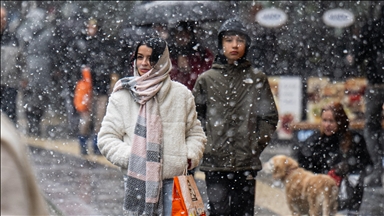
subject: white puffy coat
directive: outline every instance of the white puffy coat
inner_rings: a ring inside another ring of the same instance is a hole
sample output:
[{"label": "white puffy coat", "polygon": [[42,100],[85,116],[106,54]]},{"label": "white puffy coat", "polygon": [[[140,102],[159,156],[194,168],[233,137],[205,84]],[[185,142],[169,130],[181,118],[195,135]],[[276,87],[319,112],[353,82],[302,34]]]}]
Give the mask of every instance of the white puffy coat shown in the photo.
[{"label": "white puffy coat", "polygon": [[[187,165],[187,159],[191,159],[192,164],[192,168],[196,167],[199,163],[204,151],[206,142],[206,137],[197,116],[193,95],[185,86],[179,83],[172,81],[168,78],[164,82],[163,86],[156,96],[158,100],[160,108],[160,113],[163,129],[163,179],[169,179],[181,174]],[[112,163],[120,167],[124,170],[127,169],[132,145],[134,130],[139,110],[139,104],[135,102],[131,94],[128,90],[121,90],[114,93],[110,96],[106,114],[102,122],[102,126],[98,135],[98,146],[102,154]]]}]

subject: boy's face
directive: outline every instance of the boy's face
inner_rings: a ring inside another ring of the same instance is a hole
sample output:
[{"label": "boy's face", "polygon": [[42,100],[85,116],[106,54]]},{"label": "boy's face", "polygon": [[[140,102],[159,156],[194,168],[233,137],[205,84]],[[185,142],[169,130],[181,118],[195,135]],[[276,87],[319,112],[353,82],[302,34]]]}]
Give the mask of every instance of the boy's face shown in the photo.
[{"label": "boy's face", "polygon": [[232,64],[239,59],[245,54],[246,44],[246,39],[244,36],[235,34],[231,35],[224,35],[222,39],[222,43],[224,55],[226,57],[229,64]]}]

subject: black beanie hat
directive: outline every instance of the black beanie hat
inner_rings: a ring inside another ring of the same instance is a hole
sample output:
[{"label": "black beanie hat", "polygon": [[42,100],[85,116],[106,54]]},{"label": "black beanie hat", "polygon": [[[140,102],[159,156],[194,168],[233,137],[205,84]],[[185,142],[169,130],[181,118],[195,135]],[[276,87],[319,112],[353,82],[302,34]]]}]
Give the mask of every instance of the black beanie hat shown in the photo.
[{"label": "black beanie hat", "polygon": [[235,19],[230,19],[224,22],[219,30],[218,39],[218,48],[220,52],[222,49],[222,38],[225,33],[229,33],[234,32],[232,33],[237,33],[246,37],[246,51],[247,51],[251,44],[251,39],[248,34],[247,31],[247,30],[244,26],[239,20]]}]

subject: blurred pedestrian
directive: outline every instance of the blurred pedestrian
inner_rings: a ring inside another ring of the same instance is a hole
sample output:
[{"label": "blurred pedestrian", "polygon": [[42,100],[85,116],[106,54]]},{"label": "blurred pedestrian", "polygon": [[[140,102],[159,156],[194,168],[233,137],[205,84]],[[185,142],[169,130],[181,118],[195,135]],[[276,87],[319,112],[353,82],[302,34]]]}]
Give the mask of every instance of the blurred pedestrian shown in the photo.
[{"label": "blurred pedestrian", "polygon": [[1,215],[48,215],[48,208],[42,195],[34,175],[33,168],[29,159],[27,151],[27,146],[22,141],[19,133],[8,117],[1,112],[1,191]]},{"label": "blurred pedestrian", "polygon": [[23,70],[23,98],[26,115],[28,123],[28,131],[29,135],[38,136],[42,135],[41,128],[41,122],[44,114],[52,103],[52,99],[57,97],[51,93],[54,88],[54,82],[52,78],[52,71],[54,71],[54,59],[56,55],[54,47],[55,40],[54,35],[54,27],[46,18],[47,13],[44,9],[36,7],[37,8],[31,8],[26,16],[26,18],[17,29],[17,36],[20,43],[25,63]]},{"label": "blurred pedestrian", "polygon": [[[79,138],[81,153],[84,154],[88,154],[87,142],[90,137],[92,140],[93,153],[100,156],[100,152],[97,145],[98,140],[97,135],[100,129],[102,120],[105,115],[108,97],[111,87],[111,80],[115,75],[113,69],[120,63],[114,61],[114,51],[116,43],[103,32],[100,21],[93,18],[88,20],[86,28],[86,35],[84,35],[86,51],[84,62],[86,67],[90,68],[93,92],[91,100],[92,104],[90,118],[92,130],[86,130],[90,133],[83,134],[84,130],[79,130]],[[82,119],[80,121],[80,127],[87,122]]]},{"label": "blurred pedestrian", "polygon": [[153,28],[160,36],[160,37],[166,41],[168,41],[170,38],[169,30],[168,28],[168,24],[162,23],[153,23],[152,25],[151,23],[151,28]]},{"label": "blurred pedestrian", "polygon": [[381,123],[384,121],[383,111],[384,99],[384,23],[384,6],[381,6],[381,17],[376,21],[367,23],[361,30],[360,35],[360,42],[357,49],[356,62],[365,72],[368,83],[365,93],[365,119],[364,136],[367,143],[368,149],[374,164],[372,173],[367,178],[367,182],[368,186],[381,187],[383,184],[382,180],[384,173],[384,131]]},{"label": "blurred pedestrian", "polygon": [[260,154],[269,143],[272,135],[276,129],[278,118],[278,114],[274,99],[266,75],[262,72],[254,69],[246,58],[247,52],[251,44],[251,39],[241,21],[234,19],[229,19],[219,28],[218,41],[218,53],[211,69],[205,72],[199,76],[193,89],[198,115],[207,135],[207,144],[200,167],[201,171],[205,172],[210,215],[254,215],[255,194],[255,179],[258,171],[262,169]]},{"label": "blurred pedestrian", "polygon": [[179,83],[171,81],[169,74],[172,67],[167,44],[163,39],[156,37],[150,37],[138,43],[134,56],[134,76],[123,78],[117,82],[109,101],[106,115],[103,120],[101,129],[99,133],[99,147],[103,155],[112,163],[122,168],[124,174],[125,189],[124,208],[129,215],[171,215],[173,179],[174,176],[182,175],[186,168],[192,169],[198,165],[205,147],[206,137],[197,116],[192,93],[186,87]]},{"label": "blurred pedestrian", "polygon": [[76,87],[74,91],[74,98],[73,103],[75,108],[77,112],[80,116],[80,119],[77,130],[78,128],[80,146],[80,150],[82,155],[88,155],[87,137],[91,134],[92,114],[92,99],[93,95],[92,80],[91,76],[90,67],[85,66],[81,69],[82,73],[82,79],[77,82]]},{"label": "blurred pedestrian", "polygon": [[307,139],[298,152],[298,161],[300,166],[315,173],[328,174],[344,179],[341,183],[339,193],[339,210],[347,210],[349,215],[358,215],[362,201],[364,189],[364,179],[366,175],[366,166],[373,165],[366,147],[365,138],[358,133],[350,130],[348,118],[341,103],[331,103],[323,108],[321,112],[321,126],[320,131],[317,131]]},{"label": "blurred pedestrian", "polygon": [[58,79],[58,83],[61,88],[61,95],[67,118],[68,124],[68,134],[77,136],[79,120],[79,116],[73,105],[74,93],[75,87],[77,80],[81,79],[81,67],[85,64],[86,46],[85,40],[83,36],[85,31],[84,24],[86,21],[79,5],[75,2],[62,4],[60,15],[56,25],[56,36],[57,64],[58,68],[57,75],[61,79]]},{"label": "blurred pedestrian", "polygon": [[16,125],[17,121],[17,100],[18,90],[20,85],[21,77],[20,58],[21,60],[19,45],[18,41],[14,33],[9,31],[8,24],[8,18],[7,9],[1,5],[1,10],[0,14],[1,18],[1,109]]},{"label": "blurred pedestrian", "polygon": [[[249,58],[254,66],[255,67],[261,70],[268,75],[268,74],[272,74],[277,71],[278,55],[277,48],[277,44],[278,39],[277,39],[276,35],[278,35],[280,29],[272,28],[268,28],[261,25],[257,23],[253,24],[252,22],[252,27],[256,30],[252,31],[253,33],[253,37],[256,41],[252,45],[248,53]],[[284,54],[288,54],[288,52],[284,52]]]},{"label": "blurred pedestrian", "polygon": [[170,73],[171,79],[179,82],[183,84],[188,87],[188,89],[192,90],[198,76],[205,71],[207,71],[211,67],[213,60],[213,55],[211,51],[207,48],[202,46],[202,43],[198,41],[195,31],[194,23],[183,21],[179,21],[175,27],[170,29],[170,38],[175,39],[170,44],[170,54],[173,67]]}]

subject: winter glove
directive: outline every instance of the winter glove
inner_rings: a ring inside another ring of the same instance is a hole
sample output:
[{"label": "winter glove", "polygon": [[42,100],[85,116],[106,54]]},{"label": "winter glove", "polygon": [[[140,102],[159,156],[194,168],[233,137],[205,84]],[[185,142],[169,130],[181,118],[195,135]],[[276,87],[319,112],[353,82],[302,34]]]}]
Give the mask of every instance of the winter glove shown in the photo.
[{"label": "winter glove", "polygon": [[347,162],[341,162],[337,164],[332,168],[335,170],[335,174],[337,174],[339,176],[344,176],[348,173],[349,169]]}]

